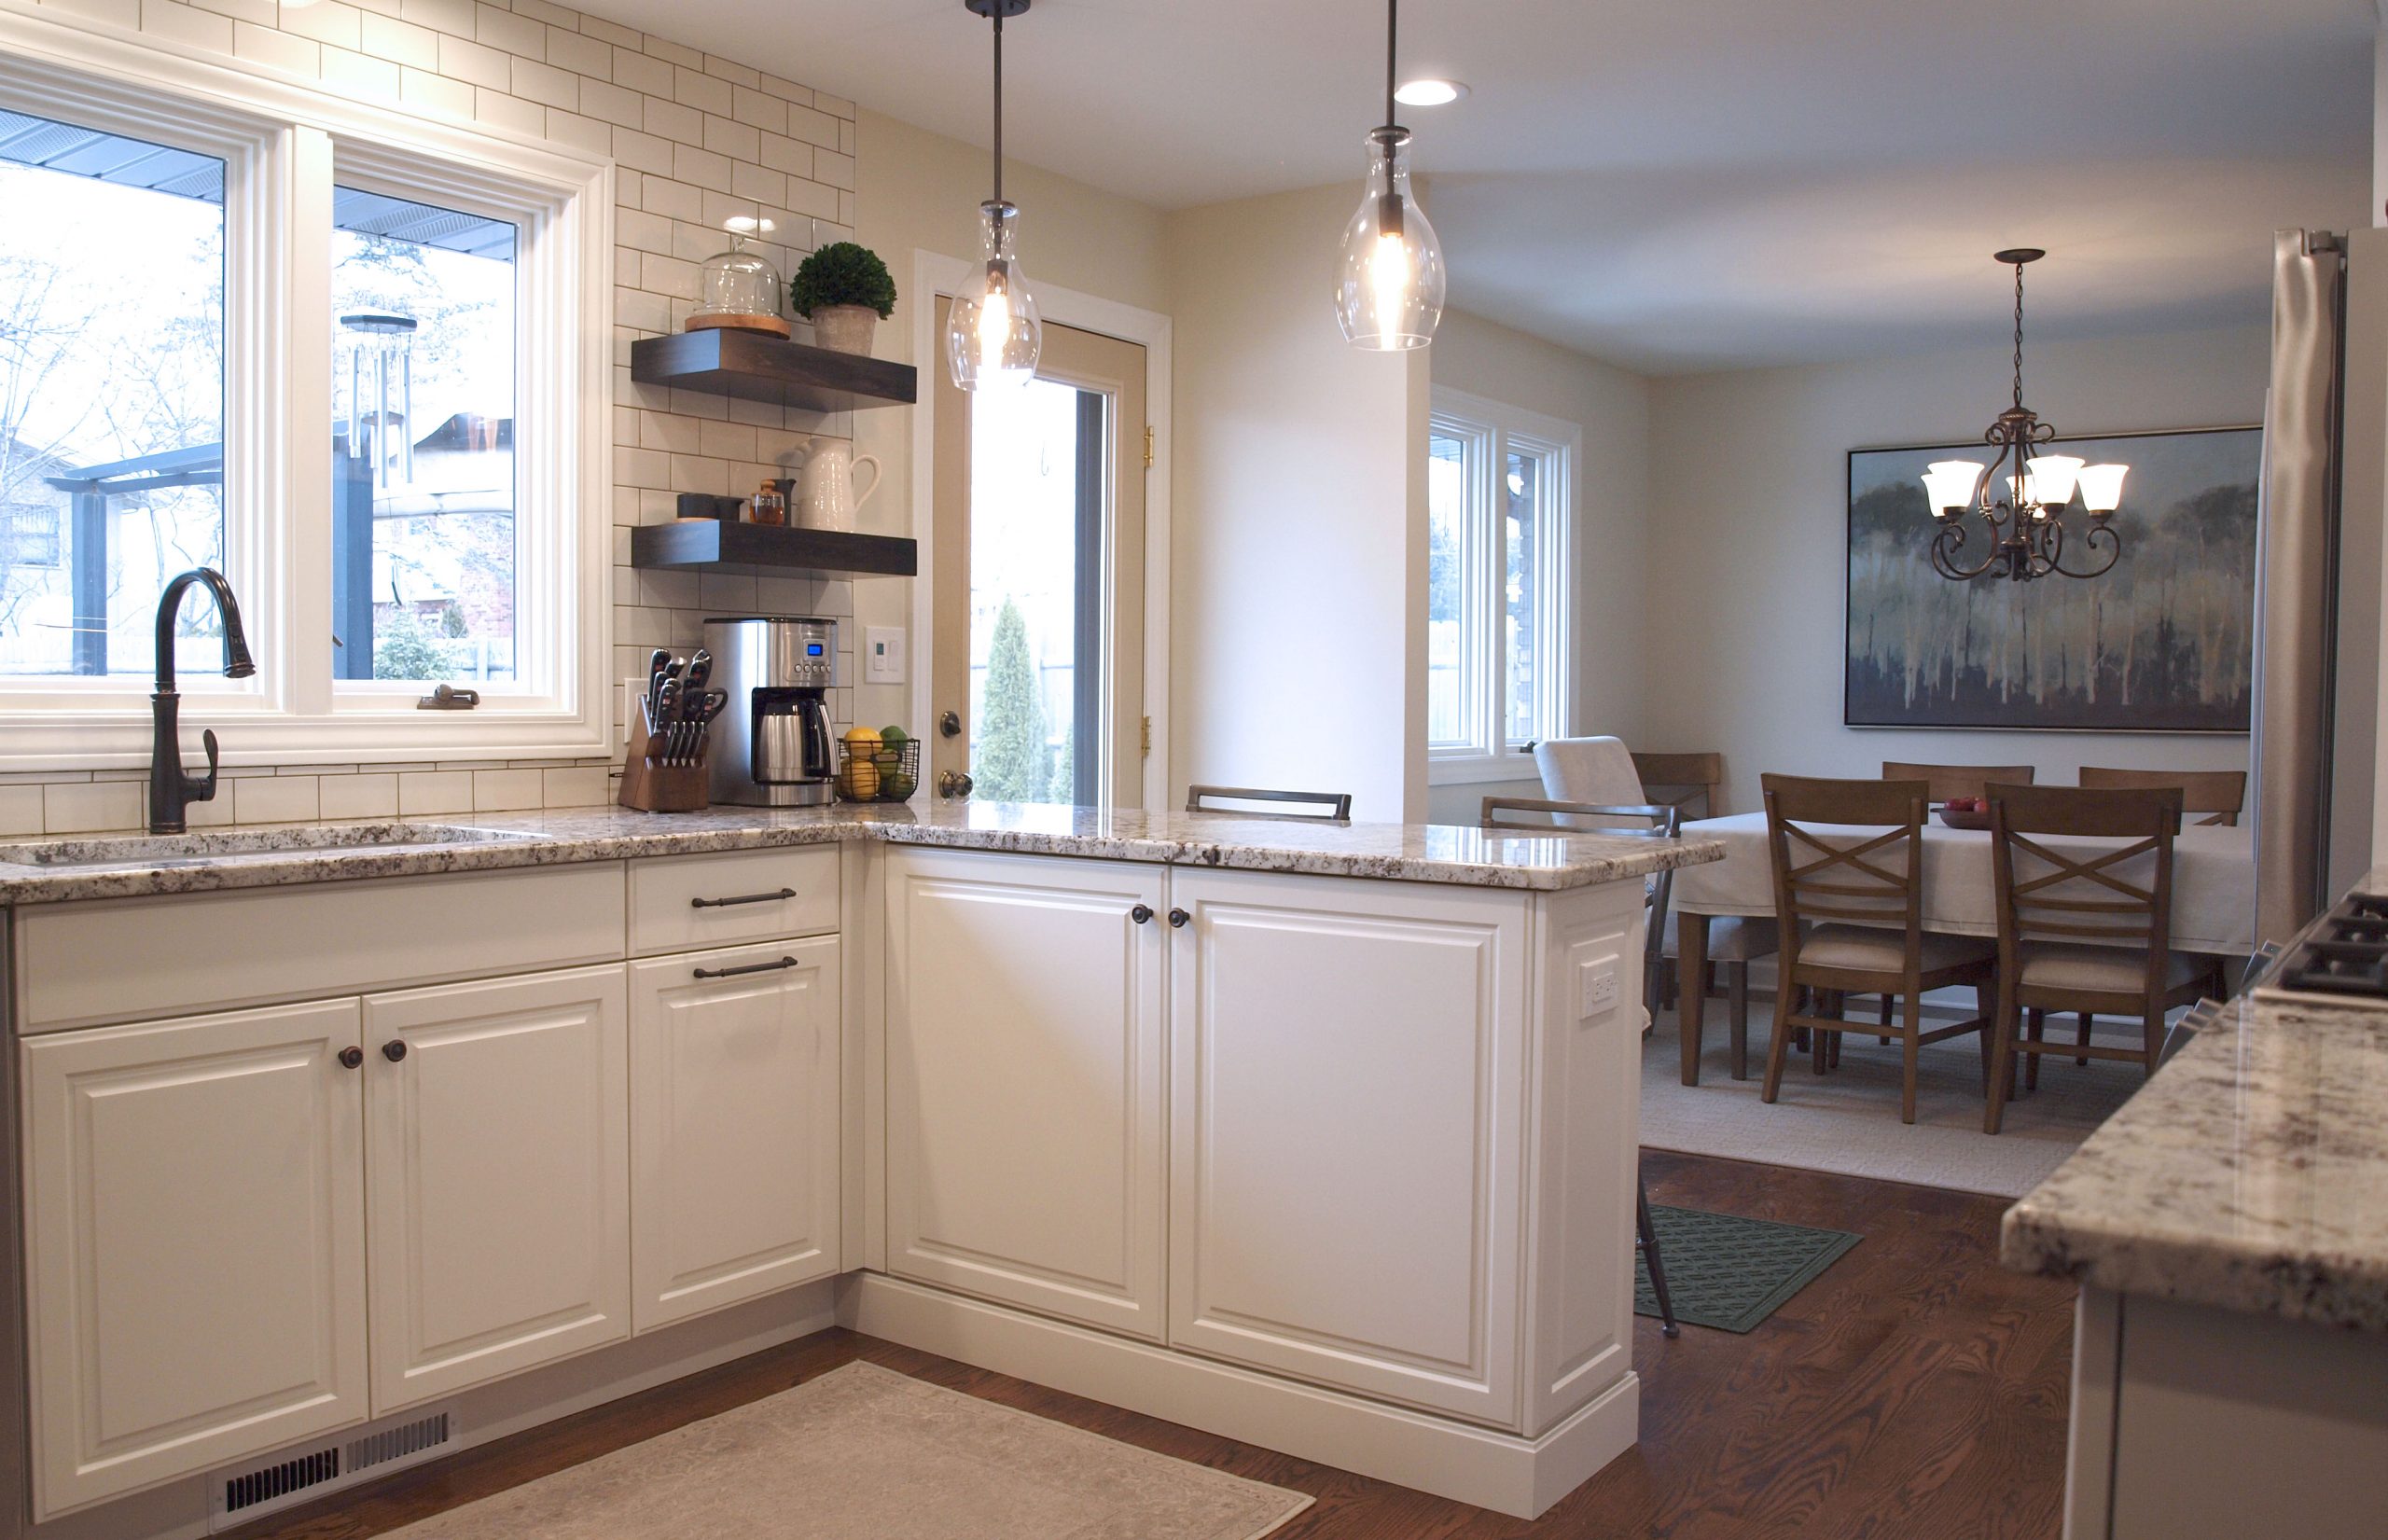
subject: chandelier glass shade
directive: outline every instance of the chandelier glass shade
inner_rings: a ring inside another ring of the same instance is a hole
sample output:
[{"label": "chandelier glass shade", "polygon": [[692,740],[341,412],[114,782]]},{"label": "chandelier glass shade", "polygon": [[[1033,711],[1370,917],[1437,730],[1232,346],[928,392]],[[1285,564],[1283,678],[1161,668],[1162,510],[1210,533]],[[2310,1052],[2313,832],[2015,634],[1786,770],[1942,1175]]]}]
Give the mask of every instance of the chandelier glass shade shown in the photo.
[{"label": "chandelier glass shade", "polygon": [[1389,0],[1384,121],[1368,135],[1368,170],[1361,202],[1342,237],[1336,291],[1337,320],[1344,339],[1357,347],[1373,351],[1404,351],[1430,345],[1446,298],[1446,272],[1438,238],[1412,194],[1409,161],[1409,132],[1395,122],[1395,42],[1397,35],[1397,0]]},{"label": "chandelier glass shade", "polygon": [[[1935,527],[1928,553],[1934,569],[1946,578],[1962,581],[1986,576],[2026,581],[2053,574],[2076,578],[2095,578],[2112,568],[2121,554],[2121,536],[2113,524],[2128,467],[2120,465],[2088,465],[2078,457],[2046,451],[2057,431],[2023,404],[2021,381],[2023,268],[2046,254],[2032,247],[1997,252],[1995,261],[2015,267],[2013,402],[1986,431],[1983,441],[1996,452],[1990,465],[1963,460],[1934,461],[1922,478]],[[2068,552],[2069,527],[2062,516],[2077,495],[2089,520],[2075,549]]]},{"label": "chandelier glass shade", "polygon": [[977,266],[951,304],[944,334],[945,351],[953,384],[965,392],[993,385],[1023,383],[1034,375],[1041,353],[1042,331],[1037,308],[1015,252],[1020,209],[1003,197],[1003,104],[1002,46],[1004,20],[1026,12],[1030,0],[964,0],[966,8],[992,21],[993,40],[993,196],[979,205],[980,257]]}]

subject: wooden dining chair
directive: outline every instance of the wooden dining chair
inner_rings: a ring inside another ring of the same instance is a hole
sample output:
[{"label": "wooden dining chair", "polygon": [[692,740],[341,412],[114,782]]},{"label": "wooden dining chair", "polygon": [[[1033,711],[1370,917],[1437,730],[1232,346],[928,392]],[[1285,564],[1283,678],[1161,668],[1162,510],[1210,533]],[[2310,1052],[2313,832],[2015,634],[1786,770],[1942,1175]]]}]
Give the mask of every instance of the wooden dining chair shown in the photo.
[{"label": "wooden dining chair", "polygon": [[[1189,786],[1186,808],[1187,812],[1220,812],[1246,818],[1298,819],[1331,822],[1350,822],[1351,794],[1309,792],[1195,784]],[[1317,811],[1298,812],[1235,808],[1216,805],[1225,802],[1253,802],[1312,807]]]},{"label": "wooden dining chair", "polygon": [[[1722,753],[1711,751],[1691,753],[1631,752],[1631,760],[1647,800],[1682,807],[1686,820],[1719,817],[1725,815],[1721,794],[1724,776]],[[1699,811],[1691,811],[1696,798]]]},{"label": "wooden dining chair", "polygon": [[1885,761],[1881,770],[1884,781],[1922,780],[1928,784],[1928,801],[1937,806],[1955,798],[1983,798],[1988,784],[2031,784],[2035,779],[2034,766],[1985,766]]},{"label": "wooden dining chair", "polygon": [[[1776,1102],[1793,1032],[1811,1033],[1818,1069],[1826,1061],[1826,1034],[1878,1034],[1876,1023],[1856,1023],[1800,1006],[1802,990],[1831,1002],[1851,993],[1896,995],[1905,1007],[1891,1030],[1902,1045],[1902,1121],[1915,1122],[1920,1047],[1986,1028],[1996,978],[1996,948],[1990,941],[1922,930],[1923,829],[1928,782],[1823,780],[1769,774],[1762,777],[1782,957],[1761,1100]],[[1931,990],[1965,983],[1976,987],[1980,1015],[1927,1032],[1923,1026],[1922,995]]]},{"label": "wooden dining chair", "polygon": [[2243,770],[2206,770],[2174,771],[2082,766],[2078,773],[2079,786],[2103,789],[2176,786],[2184,792],[2183,812],[2187,815],[2204,815],[2196,820],[2202,825],[2236,825],[2243,805],[2249,773]]},{"label": "wooden dining chair", "polygon": [[[2194,1003],[2215,978],[2212,961],[2171,950],[2174,835],[2183,814],[2180,786],[2118,788],[2006,785],[1990,792],[2000,972],[1984,1131],[1998,1133],[2019,1053],[2033,1066],[2046,1054],[2136,1061],[2151,1076],[2159,1062],[2168,1009]],[[2139,1018],[2142,1041],[2131,1047],[2092,1044],[2086,1029],[2098,1014]],[[2076,1045],[2048,1044],[2041,1029],[2048,1012],[2079,1012],[2085,1031]],[[2096,839],[2109,843],[2067,852],[2048,842],[2059,839]],[[2030,1013],[2024,1031],[2018,1033],[2018,1013]]]}]

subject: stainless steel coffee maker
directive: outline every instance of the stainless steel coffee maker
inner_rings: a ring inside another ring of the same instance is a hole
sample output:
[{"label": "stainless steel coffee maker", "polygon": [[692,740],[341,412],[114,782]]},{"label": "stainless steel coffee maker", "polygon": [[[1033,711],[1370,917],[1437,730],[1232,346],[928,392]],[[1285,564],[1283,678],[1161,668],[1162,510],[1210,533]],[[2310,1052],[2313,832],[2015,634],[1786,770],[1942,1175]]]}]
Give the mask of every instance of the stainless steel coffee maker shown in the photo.
[{"label": "stainless steel coffee maker", "polygon": [[708,618],[703,627],[704,645],[714,657],[714,684],[728,692],[729,701],[715,728],[710,757],[712,800],[722,803],[776,807],[817,806],[831,802],[837,764],[826,692],[839,684],[836,622],[825,618],[750,617]]}]

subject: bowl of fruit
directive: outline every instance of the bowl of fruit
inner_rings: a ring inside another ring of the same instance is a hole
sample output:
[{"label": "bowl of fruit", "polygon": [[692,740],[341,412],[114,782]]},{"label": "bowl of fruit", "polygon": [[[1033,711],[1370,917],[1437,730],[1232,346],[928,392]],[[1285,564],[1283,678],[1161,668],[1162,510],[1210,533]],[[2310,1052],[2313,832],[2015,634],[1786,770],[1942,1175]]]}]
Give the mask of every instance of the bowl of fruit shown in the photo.
[{"label": "bowl of fruit", "polygon": [[1943,824],[1953,828],[1986,831],[1991,825],[1989,804],[1985,798],[1951,798],[1938,807],[1938,815]]},{"label": "bowl of fruit", "polygon": [[919,742],[899,727],[892,726],[878,729],[858,726],[845,733],[840,744],[840,762],[833,784],[841,800],[859,803],[907,801],[919,785]]}]

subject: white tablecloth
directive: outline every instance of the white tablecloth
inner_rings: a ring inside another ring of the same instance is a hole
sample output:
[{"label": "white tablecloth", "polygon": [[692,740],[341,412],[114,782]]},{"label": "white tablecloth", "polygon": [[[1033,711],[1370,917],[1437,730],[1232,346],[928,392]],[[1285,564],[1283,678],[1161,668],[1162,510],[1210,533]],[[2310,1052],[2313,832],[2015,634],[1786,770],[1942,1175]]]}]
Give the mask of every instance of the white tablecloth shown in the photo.
[{"label": "white tablecloth", "polygon": [[[2254,950],[2256,890],[2252,827],[2193,825],[2183,828],[2175,841],[2173,934],[2174,950],[2242,957]],[[1755,812],[1686,824],[1684,837],[1721,839],[1729,850],[1724,861],[1680,868],[1674,875],[1671,905],[1676,911],[1717,915],[1773,915],[1774,904],[1765,814]],[[1923,827],[1923,925],[1926,930],[1987,936],[1997,934],[1990,833],[1946,827],[1935,818]],[[2113,847],[2127,841],[2035,837],[2039,843],[2070,855]]]}]

